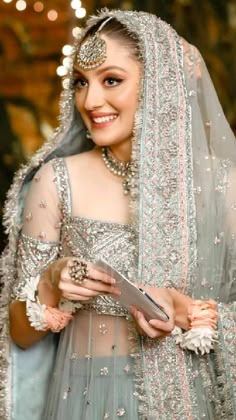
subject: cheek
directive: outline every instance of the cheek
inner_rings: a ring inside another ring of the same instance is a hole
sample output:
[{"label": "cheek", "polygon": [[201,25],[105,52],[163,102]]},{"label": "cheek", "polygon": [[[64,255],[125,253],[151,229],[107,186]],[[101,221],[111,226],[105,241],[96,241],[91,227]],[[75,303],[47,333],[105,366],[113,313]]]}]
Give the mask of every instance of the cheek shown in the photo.
[{"label": "cheek", "polygon": [[117,95],[116,100],[117,107],[122,111],[122,109],[123,109],[130,114],[135,112],[138,106],[138,97],[139,99],[138,91],[137,87],[127,86],[127,88],[119,95]]},{"label": "cheek", "polygon": [[84,103],[83,98],[81,93],[79,94],[75,94],[75,100],[74,100],[76,108],[77,108],[80,113],[84,112],[83,111],[83,101]]}]

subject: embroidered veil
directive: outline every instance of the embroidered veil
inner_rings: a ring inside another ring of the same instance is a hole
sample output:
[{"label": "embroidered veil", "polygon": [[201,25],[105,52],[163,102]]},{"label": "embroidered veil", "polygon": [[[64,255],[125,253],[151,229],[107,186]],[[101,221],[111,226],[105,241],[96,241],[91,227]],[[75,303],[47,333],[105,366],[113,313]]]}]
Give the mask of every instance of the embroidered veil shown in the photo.
[{"label": "embroidered veil", "polygon": [[[137,235],[135,246],[138,253],[138,281],[158,287],[172,287],[195,298],[217,300],[219,316],[219,341],[209,355],[200,356],[180,349],[172,337],[159,341],[140,337],[138,348],[134,349],[137,361],[137,391],[140,396],[140,418],[147,419],[236,419],[236,343],[235,339],[236,317],[236,151],[235,139],[226,120],[201,56],[195,48],[179,37],[169,25],[152,15],[142,13],[104,10],[98,17],[91,18],[89,26],[106,17],[113,16],[139,37],[144,72],[141,87],[139,106],[136,114],[132,158],[138,170],[131,194],[132,223]],[[1,388],[0,417],[4,420],[14,419],[14,394],[19,391],[19,383],[14,383],[12,369],[23,369],[27,378],[38,368],[37,384],[44,389],[44,394],[29,387],[27,398],[35,398],[37,408],[42,405],[51,365],[55,356],[54,336],[50,335],[32,349],[21,352],[9,341],[8,307],[13,289],[19,280],[16,276],[16,254],[18,237],[21,229],[23,201],[33,176],[41,165],[56,156],[67,156],[92,148],[92,142],[86,138],[86,131],[82,121],[73,105],[72,68],[70,74],[64,82],[61,105],[61,124],[54,136],[16,176],[6,204],[5,223],[9,236],[9,245],[2,256],[1,271],[4,286],[1,298],[1,351],[0,356],[2,381]]]}]

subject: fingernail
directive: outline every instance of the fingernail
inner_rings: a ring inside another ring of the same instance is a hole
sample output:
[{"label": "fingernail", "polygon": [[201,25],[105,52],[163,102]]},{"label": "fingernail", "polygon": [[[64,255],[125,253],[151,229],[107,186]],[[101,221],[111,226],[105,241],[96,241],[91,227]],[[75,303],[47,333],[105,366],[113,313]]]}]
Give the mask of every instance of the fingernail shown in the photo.
[{"label": "fingernail", "polygon": [[111,278],[111,283],[114,284],[116,283],[116,280],[113,278]]},{"label": "fingernail", "polygon": [[115,293],[119,296],[121,295],[121,293],[119,289],[115,289]]}]

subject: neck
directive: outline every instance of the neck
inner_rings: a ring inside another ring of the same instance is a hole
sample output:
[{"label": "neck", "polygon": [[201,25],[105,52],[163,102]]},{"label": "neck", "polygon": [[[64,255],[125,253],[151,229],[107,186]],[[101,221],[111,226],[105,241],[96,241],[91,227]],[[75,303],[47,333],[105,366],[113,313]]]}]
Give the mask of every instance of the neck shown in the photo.
[{"label": "neck", "polygon": [[113,155],[120,161],[125,162],[129,162],[131,159],[131,141],[129,145],[116,145],[108,146],[108,147]]}]

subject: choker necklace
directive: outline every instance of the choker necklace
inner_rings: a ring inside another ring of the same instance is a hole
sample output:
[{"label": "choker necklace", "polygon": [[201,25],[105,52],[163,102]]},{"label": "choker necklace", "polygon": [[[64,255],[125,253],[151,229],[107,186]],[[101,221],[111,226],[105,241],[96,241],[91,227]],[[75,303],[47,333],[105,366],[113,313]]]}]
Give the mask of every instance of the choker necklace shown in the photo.
[{"label": "choker necklace", "polygon": [[123,182],[124,194],[126,195],[130,193],[130,189],[133,177],[134,177],[134,172],[131,168],[131,161],[125,162],[123,162],[119,160],[115,157],[107,146],[103,147],[102,148],[102,157],[104,162],[106,166],[113,174],[121,177],[124,178]]}]

